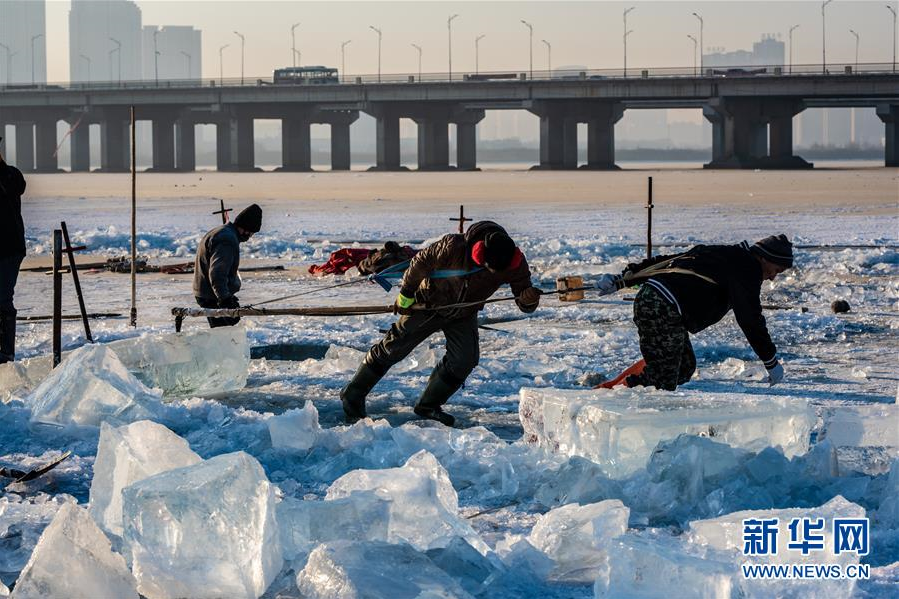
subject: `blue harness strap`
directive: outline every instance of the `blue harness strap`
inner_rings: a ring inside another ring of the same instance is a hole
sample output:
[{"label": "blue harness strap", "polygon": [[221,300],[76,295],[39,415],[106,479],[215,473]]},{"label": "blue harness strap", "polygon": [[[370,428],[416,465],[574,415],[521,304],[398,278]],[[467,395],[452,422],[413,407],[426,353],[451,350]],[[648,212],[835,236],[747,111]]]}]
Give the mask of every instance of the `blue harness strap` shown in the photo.
[{"label": "blue harness strap", "polygon": [[[378,284],[388,293],[396,282],[401,280],[411,260],[407,260],[387,268],[378,273],[369,276],[369,280]],[[449,269],[437,270],[430,273],[427,278],[436,279],[441,279],[463,277],[471,275],[484,270],[482,266],[470,270],[458,269]]]}]

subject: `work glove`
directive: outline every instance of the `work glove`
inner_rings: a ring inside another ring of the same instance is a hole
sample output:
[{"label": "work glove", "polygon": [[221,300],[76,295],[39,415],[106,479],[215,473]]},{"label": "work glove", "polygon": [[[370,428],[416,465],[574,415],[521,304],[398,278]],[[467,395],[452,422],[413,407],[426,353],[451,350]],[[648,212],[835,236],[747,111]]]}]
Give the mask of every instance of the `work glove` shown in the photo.
[{"label": "work glove", "polygon": [[394,313],[398,314],[407,315],[412,314],[412,307],[415,303],[415,297],[409,298],[400,293],[395,300],[394,309]]},{"label": "work glove", "polygon": [[784,369],[782,365],[777,361],[774,366],[767,371],[769,384],[772,386],[779,383],[783,380],[784,376]]},{"label": "work glove", "polygon": [[621,289],[625,286],[621,275],[604,274],[597,279],[595,283],[595,286],[601,296],[611,294]]},{"label": "work glove", "polygon": [[218,301],[219,308],[226,309],[236,309],[240,307],[238,299],[236,296],[233,295],[226,298]]},{"label": "work glove", "polygon": [[521,305],[529,307],[538,305],[542,292],[535,287],[531,286],[522,291],[518,296],[518,300]]}]

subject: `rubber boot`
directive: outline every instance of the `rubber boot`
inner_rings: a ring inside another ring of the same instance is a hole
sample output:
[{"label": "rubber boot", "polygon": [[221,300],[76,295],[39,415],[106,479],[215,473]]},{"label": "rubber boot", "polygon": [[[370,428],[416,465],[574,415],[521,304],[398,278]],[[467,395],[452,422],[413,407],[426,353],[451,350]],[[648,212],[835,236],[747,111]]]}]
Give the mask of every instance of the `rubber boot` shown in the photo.
[{"label": "rubber boot", "polygon": [[13,361],[15,356],[16,323],[16,310],[11,310],[0,313],[0,363],[4,363]]},{"label": "rubber boot", "polygon": [[345,414],[347,424],[353,424],[359,420],[367,417],[365,406],[365,399],[368,394],[383,376],[385,372],[380,372],[369,364],[363,361],[353,378],[341,391],[340,396]]},{"label": "rubber boot", "polygon": [[423,418],[435,420],[449,427],[454,426],[455,418],[441,409],[448,400],[462,385],[465,380],[459,380],[445,369],[438,365],[431,374],[427,385],[414,409],[415,414]]}]

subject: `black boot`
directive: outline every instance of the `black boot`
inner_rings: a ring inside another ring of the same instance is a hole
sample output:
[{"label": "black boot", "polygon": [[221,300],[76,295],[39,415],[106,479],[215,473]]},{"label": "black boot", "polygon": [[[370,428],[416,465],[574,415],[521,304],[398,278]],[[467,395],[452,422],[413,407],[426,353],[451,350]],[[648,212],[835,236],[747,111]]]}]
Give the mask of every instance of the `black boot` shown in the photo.
[{"label": "black boot", "polygon": [[435,420],[449,427],[454,426],[455,418],[441,409],[448,400],[462,385],[464,381],[457,378],[439,364],[431,374],[427,385],[414,409],[415,414],[423,418]]},{"label": "black boot", "polygon": [[4,363],[13,361],[15,356],[16,323],[16,310],[8,310],[0,313],[0,363]]},{"label": "black boot", "polygon": [[345,414],[347,424],[352,424],[366,417],[365,398],[385,373],[378,370],[374,367],[363,361],[353,378],[341,391],[340,396]]}]

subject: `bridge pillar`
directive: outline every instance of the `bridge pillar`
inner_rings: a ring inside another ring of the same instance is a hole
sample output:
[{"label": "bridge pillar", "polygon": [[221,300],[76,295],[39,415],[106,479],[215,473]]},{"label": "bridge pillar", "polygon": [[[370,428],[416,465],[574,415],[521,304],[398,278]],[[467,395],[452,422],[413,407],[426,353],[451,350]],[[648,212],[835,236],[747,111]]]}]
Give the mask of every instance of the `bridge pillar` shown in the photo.
[{"label": "bridge pillar", "polygon": [[350,170],[351,165],[350,125],[358,119],[358,111],[331,111],[326,120],[330,125],[331,161],[331,168],[336,171],[343,170]]},{"label": "bridge pillar", "polygon": [[251,115],[237,114],[228,117],[217,123],[217,168],[221,171],[255,171],[254,142],[254,123]]},{"label": "bridge pillar", "polygon": [[376,117],[376,165],[368,170],[396,171],[405,169],[400,162],[400,147],[399,114],[388,108],[381,108],[369,113]]},{"label": "bridge pillar", "polygon": [[218,172],[230,171],[232,162],[231,153],[232,146],[231,139],[232,134],[231,123],[229,120],[216,122],[216,167]]},{"label": "bridge pillar", "polygon": [[34,159],[34,128],[32,122],[20,122],[15,122],[16,156],[16,167],[23,172],[29,172],[34,171],[35,166]]},{"label": "bridge pillar", "polygon": [[192,172],[196,170],[196,144],[195,123],[190,118],[182,117],[175,122],[175,150],[176,170],[184,172]]},{"label": "bridge pillar", "polygon": [[130,149],[129,145],[130,137],[128,116],[123,112],[111,111],[104,115],[101,121],[101,172],[126,172],[130,170]]},{"label": "bridge pillar", "polygon": [[899,167],[899,105],[891,104],[881,104],[876,107],[876,112],[879,117],[885,124],[885,167]]},{"label": "bridge pillar", "polygon": [[449,152],[448,119],[427,117],[415,119],[418,126],[418,170],[449,170]]},{"label": "bridge pillar", "polygon": [[621,169],[615,163],[615,145],[614,128],[616,123],[622,118],[624,110],[620,104],[603,104],[591,109],[591,115],[587,121],[587,163],[580,168],[595,170],[617,170]]},{"label": "bridge pillar", "polygon": [[55,117],[49,117],[36,122],[35,130],[36,148],[36,172],[49,173],[53,173],[58,171],[58,162],[56,154],[57,142],[57,122]]},{"label": "bridge pillar", "polygon": [[152,119],[152,170],[162,172],[171,172],[175,170],[174,131],[174,125],[175,119],[171,117],[165,116]]},{"label": "bridge pillar", "polygon": [[477,125],[484,117],[484,110],[467,110],[464,115],[456,115],[453,120],[456,123],[457,169],[470,171],[479,170],[477,166]]},{"label": "bridge pillar", "polygon": [[82,118],[79,123],[78,117],[73,117],[71,125],[76,127],[71,133],[70,140],[71,172],[90,172],[90,125],[86,118]]},{"label": "bridge pillar", "polygon": [[554,103],[539,103],[530,110],[540,118],[540,164],[532,169],[551,170],[577,169],[577,119],[572,116],[564,104]]},{"label": "bridge pillar", "polygon": [[311,171],[311,153],[310,122],[297,117],[287,117],[282,119],[282,166],[277,170],[298,172],[305,171]]}]

